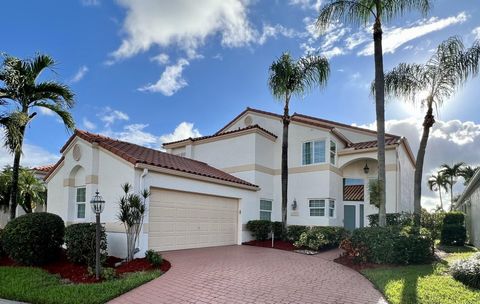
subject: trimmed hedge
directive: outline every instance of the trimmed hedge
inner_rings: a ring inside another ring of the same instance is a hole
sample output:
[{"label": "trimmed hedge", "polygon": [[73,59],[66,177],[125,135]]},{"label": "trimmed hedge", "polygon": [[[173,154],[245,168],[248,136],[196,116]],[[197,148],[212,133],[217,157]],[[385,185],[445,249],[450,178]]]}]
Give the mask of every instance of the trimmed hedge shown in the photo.
[{"label": "trimmed hedge", "polygon": [[5,253],[3,249],[2,241],[2,237],[3,229],[0,228],[0,257],[2,257]]},{"label": "trimmed hedge", "polygon": [[[74,263],[80,264],[84,264],[91,267],[95,267],[95,263],[96,259],[95,255],[96,251],[96,223],[78,223],[67,226],[65,230],[65,237],[66,253],[69,260]],[[102,225],[100,232],[100,260],[102,265],[106,261],[107,255],[107,238],[105,229]]]},{"label": "trimmed hedge", "polygon": [[285,235],[283,231],[283,227],[282,222],[276,221],[271,223],[272,226],[271,230],[273,230],[274,234],[275,241],[276,240],[280,240],[285,238]]},{"label": "trimmed hedge", "polygon": [[465,260],[460,260],[453,264],[450,270],[454,279],[461,282],[466,285],[473,288],[480,289],[480,253],[477,253],[470,258]]},{"label": "trimmed hedge", "polygon": [[267,240],[271,231],[271,225],[272,225],[271,221],[265,220],[252,220],[247,222],[246,227],[251,233],[253,237],[257,240]]},{"label": "trimmed hedge", "polygon": [[464,214],[460,212],[450,212],[445,214],[443,221],[443,225],[441,231],[441,237],[440,235],[441,244],[445,245],[456,246],[463,246],[465,243],[467,237],[466,233],[466,229],[464,225]]},{"label": "trimmed hedge", "polygon": [[61,246],[64,242],[64,238],[65,228],[63,220],[57,215],[49,213],[31,213],[23,215],[12,220],[7,224],[3,232],[2,241],[5,252],[9,257],[20,264],[29,265],[41,265],[56,259],[60,252]]},{"label": "trimmed hedge", "polygon": [[[387,226],[403,226],[412,225],[413,223],[413,215],[409,213],[389,213],[387,214],[386,215],[386,220]],[[369,221],[369,226],[372,227],[379,227],[378,220],[379,217],[377,212],[376,214],[372,214],[367,216]]]},{"label": "trimmed hedge", "polygon": [[317,250],[321,249],[338,247],[342,241],[348,237],[349,235],[348,231],[342,227],[322,226],[314,226],[309,229],[301,234],[299,238],[294,244],[297,247],[304,247],[308,248],[312,250]]},{"label": "trimmed hedge", "polygon": [[289,225],[287,228],[287,239],[290,241],[297,241],[299,240],[302,233],[307,232],[310,228],[311,227],[300,225]]},{"label": "trimmed hedge", "polygon": [[341,244],[341,248],[345,250],[347,255],[353,257],[355,262],[360,263],[370,262],[380,264],[414,264],[425,263],[429,261],[433,258],[432,241],[429,231],[425,229],[416,230],[410,227],[401,228],[397,227],[367,227],[354,230],[352,236]]}]

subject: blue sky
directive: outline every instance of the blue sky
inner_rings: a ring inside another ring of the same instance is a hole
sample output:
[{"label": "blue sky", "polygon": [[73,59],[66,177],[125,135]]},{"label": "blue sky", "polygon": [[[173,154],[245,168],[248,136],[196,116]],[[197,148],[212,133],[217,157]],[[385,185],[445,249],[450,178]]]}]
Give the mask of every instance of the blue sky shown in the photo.
[{"label": "blue sky", "polygon": [[[30,57],[37,52],[51,54],[58,63],[54,73],[47,73],[44,78],[52,78],[69,84],[76,94],[76,105],[73,111],[77,127],[157,148],[166,140],[215,132],[247,106],[280,113],[283,105],[273,99],[267,87],[268,67],[285,50],[297,58],[310,50],[329,56],[332,74],[325,89],[313,91],[302,99],[293,100],[292,111],[352,124],[373,127],[375,119],[373,101],[367,89],[373,77],[373,57],[370,52],[371,30],[338,23],[324,35],[317,35],[312,26],[320,0],[262,1],[258,0],[180,1],[156,0],[135,1],[79,0],[53,1],[4,1],[2,21],[8,31],[3,31],[0,51],[19,57]],[[424,62],[438,43],[452,35],[460,35],[468,47],[480,33],[480,8],[477,1],[461,0],[437,0],[427,17],[412,13],[384,25],[384,46],[386,71],[401,62]],[[480,148],[479,101],[479,78],[474,78],[440,110],[430,149],[441,147],[444,152],[434,151],[427,161],[427,171],[444,162],[462,160],[475,163],[474,153]],[[58,157],[60,148],[69,135],[54,116],[41,112],[28,129],[24,164],[31,165],[52,162]],[[388,131],[407,136],[415,151],[422,111],[392,100],[386,110]],[[9,163],[11,157],[2,151],[0,163]]]}]

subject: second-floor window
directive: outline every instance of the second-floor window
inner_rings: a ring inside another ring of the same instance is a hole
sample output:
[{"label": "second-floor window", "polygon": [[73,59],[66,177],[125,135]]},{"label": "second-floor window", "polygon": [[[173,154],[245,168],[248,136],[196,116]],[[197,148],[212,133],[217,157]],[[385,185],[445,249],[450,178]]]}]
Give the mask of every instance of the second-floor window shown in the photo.
[{"label": "second-floor window", "polygon": [[337,150],[336,143],[334,141],[330,141],[330,163],[333,165],[337,164],[336,163],[336,156]]},{"label": "second-floor window", "polygon": [[318,140],[316,141],[304,142],[302,148],[302,164],[305,165],[313,164],[318,163],[324,163],[325,161],[325,140]]}]

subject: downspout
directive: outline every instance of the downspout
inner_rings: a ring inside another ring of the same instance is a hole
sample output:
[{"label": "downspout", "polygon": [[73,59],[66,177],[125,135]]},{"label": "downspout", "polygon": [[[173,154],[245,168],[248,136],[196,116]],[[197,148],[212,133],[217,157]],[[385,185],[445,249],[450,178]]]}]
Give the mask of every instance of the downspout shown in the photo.
[{"label": "downspout", "polygon": [[140,177],[140,189],[138,190],[142,191],[145,187],[145,177],[147,176],[148,172],[149,172],[147,168],[144,168],[144,169]]}]

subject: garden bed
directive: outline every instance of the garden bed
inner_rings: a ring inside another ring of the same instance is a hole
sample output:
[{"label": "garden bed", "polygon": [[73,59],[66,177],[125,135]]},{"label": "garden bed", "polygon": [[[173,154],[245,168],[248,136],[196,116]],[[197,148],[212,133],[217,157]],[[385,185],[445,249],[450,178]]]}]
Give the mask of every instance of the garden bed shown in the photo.
[{"label": "garden bed", "polygon": [[275,240],[274,243],[274,247],[272,247],[272,240],[270,239],[268,240],[264,240],[262,241],[258,240],[254,240],[247,242],[242,243],[242,245],[256,246],[259,247],[271,248],[289,251],[293,251],[298,249],[293,244],[293,242],[280,240]]},{"label": "garden bed", "polygon": [[[64,281],[68,283],[97,283],[102,280],[96,280],[96,278],[88,273],[87,266],[73,263],[68,260],[64,252],[61,253],[59,260],[37,267],[43,269],[52,274],[59,275],[62,279]],[[151,271],[157,269],[146,260],[145,258],[135,259],[129,262],[123,263],[116,268],[115,264],[123,260],[119,258],[110,256],[107,259],[105,267],[115,268],[116,272],[118,276],[129,273],[144,271]],[[2,257],[0,260],[0,266],[25,267],[20,265],[19,265],[7,257]],[[164,260],[160,266],[159,270],[165,272],[169,270],[171,266],[167,260]]]}]

